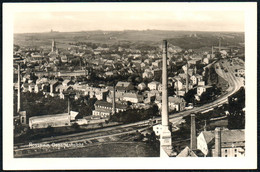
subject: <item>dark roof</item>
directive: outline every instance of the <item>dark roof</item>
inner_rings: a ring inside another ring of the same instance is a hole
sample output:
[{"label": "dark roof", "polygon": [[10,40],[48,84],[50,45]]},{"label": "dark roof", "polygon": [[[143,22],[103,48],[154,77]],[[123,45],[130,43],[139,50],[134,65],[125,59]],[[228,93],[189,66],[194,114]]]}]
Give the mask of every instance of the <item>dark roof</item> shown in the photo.
[{"label": "dark roof", "polygon": [[[233,145],[234,146],[244,146],[245,144],[245,134],[244,129],[240,129],[236,130],[222,130],[221,133],[221,141],[222,147],[229,147]],[[212,131],[204,131],[202,132],[203,134],[207,144],[211,144],[214,148],[214,144],[211,143],[214,143],[215,141],[215,135],[214,130]]]},{"label": "dark roof", "polygon": [[[112,107],[112,103],[107,102],[105,101],[97,100],[95,103],[95,105],[104,106],[108,107]],[[126,106],[121,104],[117,104],[116,102],[116,108],[125,109],[128,107]]]}]

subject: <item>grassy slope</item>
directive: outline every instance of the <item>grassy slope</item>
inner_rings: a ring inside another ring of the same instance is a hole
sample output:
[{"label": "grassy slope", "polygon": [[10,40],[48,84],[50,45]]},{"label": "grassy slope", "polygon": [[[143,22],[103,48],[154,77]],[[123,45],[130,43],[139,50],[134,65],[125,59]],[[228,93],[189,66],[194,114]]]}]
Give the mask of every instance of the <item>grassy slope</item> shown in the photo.
[{"label": "grassy slope", "polygon": [[[32,33],[18,34],[14,34],[14,43],[18,45],[33,46],[41,46],[42,48],[46,48],[51,46],[51,40],[54,39],[57,41],[57,46],[61,48],[66,48],[69,42],[86,42],[101,43],[112,44],[126,41],[142,43],[157,44],[164,39],[168,39],[170,43],[181,47],[182,48],[193,48],[210,47],[213,45],[218,45],[218,37],[221,36],[224,38],[222,42],[223,45],[237,45],[238,42],[244,42],[244,37],[243,33],[231,33],[203,32],[179,31],[170,31],[148,30],[143,31],[97,31],[75,32],[68,32],[46,33]],[[189,35],[196,33],[198,37],[189,37]]]}]

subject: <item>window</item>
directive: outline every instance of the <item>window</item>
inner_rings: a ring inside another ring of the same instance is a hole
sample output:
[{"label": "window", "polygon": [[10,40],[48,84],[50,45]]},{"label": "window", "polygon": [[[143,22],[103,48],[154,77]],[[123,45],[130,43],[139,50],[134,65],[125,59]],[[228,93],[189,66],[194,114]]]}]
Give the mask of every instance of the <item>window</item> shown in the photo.
[{"label": "window", "polygon": [[227,155],[224,156],[227,157]]},{"label": "window", "polygon": [[225,153],[227,153],[227,149],[225,149]]},{"label": "window", "polygon": [[235,154],[235,157],[237,157],[237,154]]},{"label": "window", "polygon": [[235,152],[237,152],[237,149],[234,149]]}]

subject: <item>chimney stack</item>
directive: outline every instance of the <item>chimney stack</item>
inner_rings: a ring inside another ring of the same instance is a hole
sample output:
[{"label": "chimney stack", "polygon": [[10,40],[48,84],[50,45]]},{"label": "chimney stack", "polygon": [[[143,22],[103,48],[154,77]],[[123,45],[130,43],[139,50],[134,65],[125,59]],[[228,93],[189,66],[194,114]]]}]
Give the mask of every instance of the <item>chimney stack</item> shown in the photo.
[{"label": "chimney stack", "polygon": [[70,97],[68,95],[68,115],[70,115]]},{"label": "chimney stack", "polygon": [[17,111],[19,114],[20,110],[20,95],[21,89],[20,91],[21,87],[20,89],[21,85],[20,81],[21,83],[20,78],[20,63],[18,63],[18,88],[17,103]]},{"label": "chimney stack", "polygon": [[162,62],[163,60],[162,67],[162,113],[161,111],[162,118],[162,122],[160,138],[160,157],[164,157],[165,154],[169,154],[168,155],[172,152],[172,141],[170,127],[169,123],[168,108],[168,96],[167,89],[168,85],[167,68],[167,42],[165,39],[163,42],[163,49]]},{"label": "chimney stack", "polygon": [[52,41],[52,52],[55,52],[56,50],[56,44],[54,38]]},{"label": "chimney stack", "polygon": [[216,128],[215,129],[215,148],[214,155],[215,153],[214,157],[221,157],[221,129],[222,128],[218,127]]},{"label": "chimney stack", "polygon": [[186,78],[186,94],[189,90],[189,76],[188,72],[189,68],[188,62],[187,60],[187,65]]},{"label": "chimney stack", "polygon": [[162,75],[162,125],[165,126],[169,126],[168,111],[168,94],[167,89],[168,85],[167,68],[167,42],[165,39],[163,42],[163,58]]},{"label": "chimney stack", "polygon": [[191,114],[191,133],[190,138],[191,136],[190,140],[191,138],[190,142],[190,146],[191,150],[196,150],[197,148],[197,144],[196,129],[195,118],[195,114]]},{"label": "chimney stack", "polygon": [[116,99],[115,92],[115,85],[113,85],[113,91],[112,104],[112,115],[114,115],[116,111],[116,104],[115,97]]}]

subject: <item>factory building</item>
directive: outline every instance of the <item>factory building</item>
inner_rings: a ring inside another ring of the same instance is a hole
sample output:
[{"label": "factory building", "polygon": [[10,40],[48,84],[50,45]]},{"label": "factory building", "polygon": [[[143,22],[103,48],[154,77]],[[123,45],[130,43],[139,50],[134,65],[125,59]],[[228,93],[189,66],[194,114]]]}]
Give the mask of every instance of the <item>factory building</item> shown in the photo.
[{"label": "factory building", "polygon": [[67,113],[63,113],[61,114],[48,115],[38,116],[30,117],[29,120],[29,125],[30,129],[44,128],[51,127],[55,127],[70,126],[70,118],[71,118],[69,114]]},{"label": "factory building", "polygon": [[245,155],[245,134],[243,129],[231,130],[226,129],[224,130],[219,129],[221,128],[216,128],[215,131],[205,131],[201,132],[199,136],[197,138],[197,149],[201,150],[205,156],[222,157],[244,157]]},{"label": "factory building", "polygon": [[[108,118],[112,113],[113,108],[112,107],[112,103],[111,103],[104,101],[99,101],[99,100],[93,105],[95,106],[95,110],[92,111],[92,113],[93,117],[98,118]],[[118,112],[125,111],[127,108],[127,106],[119,104],[116,104],[115,107],[115,112],[118,113]]]}]

